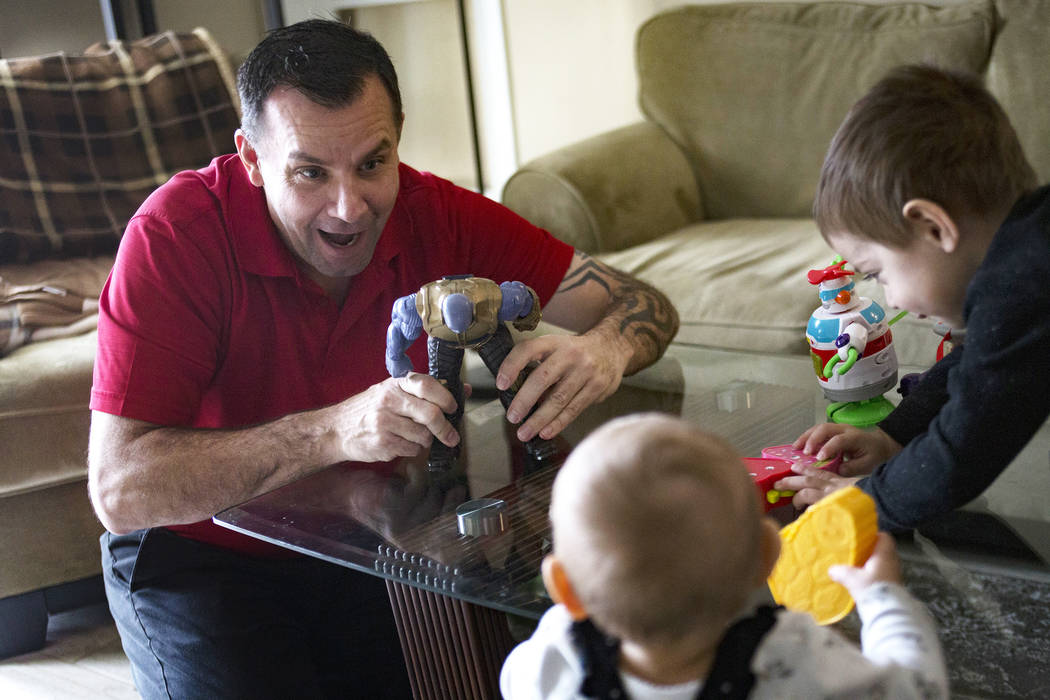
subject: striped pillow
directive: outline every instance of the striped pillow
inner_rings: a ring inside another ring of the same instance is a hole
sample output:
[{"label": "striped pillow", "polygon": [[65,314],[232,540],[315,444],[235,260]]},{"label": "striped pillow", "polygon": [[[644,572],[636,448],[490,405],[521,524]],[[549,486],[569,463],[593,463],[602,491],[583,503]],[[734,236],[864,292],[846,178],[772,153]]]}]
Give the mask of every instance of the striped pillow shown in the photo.
[{"label": "striped pillow", "polygon": [[202,167],[214,156],[232,151],[233,133],[239,123],[239,108],[230,61],[205,29],[183,34],[168,32],[129,42],[115,41],[92,45],[81,55],[57,53],[34,57],[0,60],[0,262],[26,262],[42,258],[94,255],[114,251],[127,222],[147,195],[178,171]]}]

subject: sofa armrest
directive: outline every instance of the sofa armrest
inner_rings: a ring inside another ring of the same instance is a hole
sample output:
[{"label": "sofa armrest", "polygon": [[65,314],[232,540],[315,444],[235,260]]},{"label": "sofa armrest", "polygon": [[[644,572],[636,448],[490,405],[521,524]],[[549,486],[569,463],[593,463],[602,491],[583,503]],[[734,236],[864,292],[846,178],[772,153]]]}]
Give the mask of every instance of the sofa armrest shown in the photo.
[{"label": "sofa armrest", "polygon": [[620,250],[654,239],[703,218],[702,205],[694,174],[684,154],[661,128],[649,122],[640,122],[601,134],[544,155],[524,165],[507,182],[501,195],[504,204],[534,224],[547,230],[558,238],[585,252],[598,253]]}]

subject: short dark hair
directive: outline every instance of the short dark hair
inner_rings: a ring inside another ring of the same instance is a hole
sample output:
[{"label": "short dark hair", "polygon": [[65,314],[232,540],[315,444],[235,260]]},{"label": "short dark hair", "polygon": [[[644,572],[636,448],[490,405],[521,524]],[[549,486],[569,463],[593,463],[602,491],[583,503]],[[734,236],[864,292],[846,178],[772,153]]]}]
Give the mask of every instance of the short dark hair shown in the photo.
[{"label": "short dark hair", "polygon": [[238,70],[237,85],[242,107],[242,128],[252,141],[258,133],[265,101],[276,88],[286,86],[295,89],[319,105],[331,108],[346,106],[363,93],[365,78],[374,74],[382,82],[392,102],[394,123],[401,125],[402,103],[396,72],[389,56],[381,44],[370,34],[334,20],[311,19],[270,31],[250,53]]},{"label": "short dark hair", "polygon": [[852,107],[833,139],[822,168],[814,205],[814,216],[823,236],[841,231],[896,247],[908,247],[914,236],[901,211],[912,198],[930,199],[943,207],[953,218],[965,214],[985,216],[1008,207],[1037,184],[1036,176],[1002,107],[976,76],[925,65],[905,65],[892,70]]}]

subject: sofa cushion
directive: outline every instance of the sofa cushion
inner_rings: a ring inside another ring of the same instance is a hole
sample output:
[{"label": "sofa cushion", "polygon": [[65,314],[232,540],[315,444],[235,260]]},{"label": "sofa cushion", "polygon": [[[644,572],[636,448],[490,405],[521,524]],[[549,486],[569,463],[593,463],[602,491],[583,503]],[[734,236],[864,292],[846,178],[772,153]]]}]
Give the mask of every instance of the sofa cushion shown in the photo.
[{"label": "sofa cushion", "polygon": [[90,255],[114,251],[127,221],[150,192],[180,170],[205,166],[214,155],[229,150],[239,121],[234,78],[226,57],[203,28],[187,34],[163,33],[132,42],[112,42],[92,46],[82,55],[56,53],[38,57],[0,60],[0,262],[22,262],[42,257]]},{"label": "sofa cushion", "polygon": [[1050,25],[1050,2],[1034,2],[1030,0],[996,0],[998,19],[998,31],[987,70],[987,85],[1008,113],[1027,156],[1037,174],[1040,183],[1050,182],[1050,140],[1047,136],[1048,110],[1050,95],[1050,44],[1047,40],[1047,32]]},{"label": "sofa cushion", "polygon": [[899,64],[931,60],[943,66],[980,72],[987,62],[995,20],[990,0],[969,0],[938,8],[921,5],[869,5],[858,3],[743,3],[732,5],[691,5],[658,14],[641,25],[636,40],[636,59],[642,112],[662,126],[692,159],[708,218],[809,216],[819,171],[830,139],[851,105],[890,68]]},{"label": "sofa cushion", "polygon": [[[816,288],[807,281],[806,271],[830,264],[836,255],[824,242],[811,219],[736,219],[695,224],[652,242],[621,251],[596,256],[608,264],[632,274],[665,292],[675,305],[680,315],[680,328],[674,343],[768,353],[809,354],[805,331],[811,313],[820,305]],[[938,337],[933,333],[931,323],[908,318],[893,327],[899,361],[925,367],[933,363]],[[876,283],[858,281],[861,293],[883,303],[881,291]]]},{"label": "sofa cushion", "polygon": [[85,478],[87,442],[90,413],[88,406],[97,333],[92,333],[31,344],[16,350],[0,361],[0,439],[4,456],[0,463],[0,496],[8,496]]}]

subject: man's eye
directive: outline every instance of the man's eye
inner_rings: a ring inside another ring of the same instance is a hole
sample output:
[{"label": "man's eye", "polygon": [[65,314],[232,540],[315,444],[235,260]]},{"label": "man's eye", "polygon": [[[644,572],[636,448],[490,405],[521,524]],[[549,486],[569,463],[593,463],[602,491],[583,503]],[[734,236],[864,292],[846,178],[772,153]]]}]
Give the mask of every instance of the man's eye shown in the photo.
[{"label": "man's eye", "polygon": [[321,177],[321,169],[316,167],[305,167],[297,170],[297,174],[304,179],[311,180],[317,179]]},{"label": "man's eye", "polygon": [[369,160],[362,164],[361,169],[366,172],[371,172],[377,170],[382,163],[383,162],[381,158],[374,158]]}]

